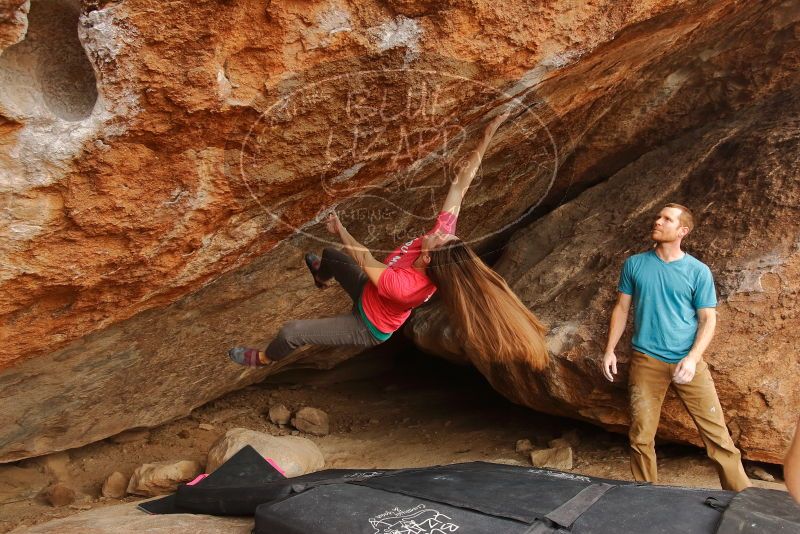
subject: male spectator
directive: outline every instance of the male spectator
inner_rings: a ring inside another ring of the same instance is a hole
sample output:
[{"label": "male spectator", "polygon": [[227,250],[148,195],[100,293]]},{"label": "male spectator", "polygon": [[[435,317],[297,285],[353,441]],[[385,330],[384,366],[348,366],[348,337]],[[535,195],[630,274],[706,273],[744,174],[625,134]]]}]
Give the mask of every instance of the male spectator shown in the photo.
[{"label": "male spectator", "polygon": [[631,418],[629,437],[631,449],[630,459],[633,476],[638,481],[657,482],[655,439],[663,400],[671,382],[696,424],[709,456],[717,469],[723,489],[739,491],[751,486],[742,466],[740,451],[735,447],[727,429],[712,377],[702,357],[714,334],[717,302],[712,274],[707,266],[681,249],[681,242],[693,228],[693,217],[689,209],[678,204],[666,204],[653,224],[651,238],[656,243],[653,249],[630,257],[624,262],[618,288],[619,295],[611,317],[608,340],[602,364],[605,377],[612,382],[617,371],[615,348],[625,329],[632,302],[634,310],[633,353],[630,364],[629,387]]}]

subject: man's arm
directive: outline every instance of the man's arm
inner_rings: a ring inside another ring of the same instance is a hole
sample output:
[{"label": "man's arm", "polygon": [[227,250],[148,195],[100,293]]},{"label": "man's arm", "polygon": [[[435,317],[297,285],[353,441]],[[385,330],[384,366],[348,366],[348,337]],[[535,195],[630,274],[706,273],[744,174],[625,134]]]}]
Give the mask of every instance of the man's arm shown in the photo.
[{"label": "man's arm", "polygon": [[694,376],[697,364],[699,363],[714,334],[716,323],[716,308],[702,308],[697,310],[698,320],[698,329],[694,343],[688,354],[677,365],[672,379],[678,384],[685,384],[691,382]]},{"label": "man's arm", "polygon": [[612,312],[610,322],[608,339],[602,363],[604,376],[610,381],[613,381],[617,371],[616,365],[617,359],[615,352],[615,348],[624,332],[627,322],[632,296],[619,291],[617,301]]},{"label": "man's arm", "polygon": [[332,212],[327,222],[327,228],[329,232],[338,234],[344,246],[344,250],[356,261],[359,266],[367,275],[372,283],[377,286],[381,273],[388,267],[375,259],[369,250],[355,239],[340,222],[336,214]]},{"label": "man's arm", "polygon": [[507,111],[500,114],[487,124],[482,138],[476,147],[472,151],[468,157],[466,162],[459,172],[455,180],[451,185],[445,200],[441,211],[448,211],[458,217],[463,199],[468,189],[476,174],[486,150],[493,136],[498,128],[509,116],[510,112]]}]

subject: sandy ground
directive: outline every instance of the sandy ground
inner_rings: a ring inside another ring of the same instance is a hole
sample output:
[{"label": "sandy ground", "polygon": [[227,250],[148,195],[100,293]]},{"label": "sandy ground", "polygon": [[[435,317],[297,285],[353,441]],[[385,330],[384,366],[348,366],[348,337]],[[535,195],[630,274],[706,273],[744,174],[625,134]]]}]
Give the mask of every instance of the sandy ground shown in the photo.
[{"label": "sandy ground", "polygon": [[[574,429],[582,440],[575,450],[574,472],[629,481],[626,438],[580,422],[543,415],[512,404],[496,394],[476,372],[412,353],[396,359],[390,355],[359,357],[331,371],[290,372],[226,396],[195,410],[190,416],[153,429],[131,433],[63,453],[0,466],[0,532],[73,514],[84,510],[137,500],[133,495],[121,500],[105,499],[99,494],[104,479],[115,470],[128,476],[142,463],[165,460],[197,460],[204,464],[209,447],[230,428],[244,427],[277,435],[290,434],[294,429],[272,425],[266,414],[271,405],[283,404],[293,411],[308,405],[326,410],[331,417],[331,433],[323,437],[308,436],[322,449],[328,468],[403,468],[472,461],[476,460],[529,465],[529,458],[514,451],[517,440],[525,438],[540,446]],[[659,447],[659,475],[663,484],[719,488],[717,474],[701,449],[665,443]],[[74,504],[55,509],[37,494],[53,480],[61,480],[78,492]],[[780,467],[760,465],[775,476],[778,482],[753,481],[758,486],[785,490],[780,480]],[[211,430],[200,429],[199,424],[214,426]]]}]

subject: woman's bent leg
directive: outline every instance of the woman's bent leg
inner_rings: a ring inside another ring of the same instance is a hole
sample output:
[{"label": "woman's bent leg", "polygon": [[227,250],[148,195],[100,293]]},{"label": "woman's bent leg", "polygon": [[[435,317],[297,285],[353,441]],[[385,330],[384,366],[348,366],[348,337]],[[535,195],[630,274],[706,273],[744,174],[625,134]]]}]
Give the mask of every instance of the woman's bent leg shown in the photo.
[{"label": "woman's bent leg", "polygon": [[353,258],[344,252],[327,246],[323,251],[319,269],[317,273],[319,280],[328,281],[332,276],[350,296],[355,303],[359,297],[364,284],[367,280],[367,276],[358,265]]},{"label": "woman's bent leg", "polygon": [[369,333],[361,318],[351,313],[323,319],[297,320],[288,322],[282,327],[275,338],[266,348],[267,357],[271,360],[280,360],[286,357],[297,348],[306,345],[341,346],[357,346],[367,348],[381,343]]}]

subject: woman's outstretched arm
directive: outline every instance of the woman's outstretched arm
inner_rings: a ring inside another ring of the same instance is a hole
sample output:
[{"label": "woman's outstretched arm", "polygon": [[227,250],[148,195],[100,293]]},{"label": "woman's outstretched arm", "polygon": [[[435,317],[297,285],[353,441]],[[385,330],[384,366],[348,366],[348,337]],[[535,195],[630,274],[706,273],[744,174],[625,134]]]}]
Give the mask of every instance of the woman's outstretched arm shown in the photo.
[{"label": "woman's outstretched arm", "polygon": [[377,285],[381,274],[387,267],[385,264],[377,260],[366,247],[358,242],[347,230],[341,223],[338,217],[335,213],[331,213],[326,224],[328,231],[333,234],[337,234],[342,242],[345,250],[356,262],[359,266],[367,275],[372,283]]},{"label": "woman's outstretched arm", "polygon": [[454,181],[451,185],[443,205],[442,211],[449,211],[454,215],[458,216],[463,199],[471,183],[474,178],[481,163],[484,154],[494,134],[501,124],[508,118],[510,111],[505,111],[488,123],[484,130],[482,139],[469,155],[464,165],[459,171]]}]

